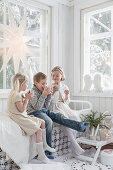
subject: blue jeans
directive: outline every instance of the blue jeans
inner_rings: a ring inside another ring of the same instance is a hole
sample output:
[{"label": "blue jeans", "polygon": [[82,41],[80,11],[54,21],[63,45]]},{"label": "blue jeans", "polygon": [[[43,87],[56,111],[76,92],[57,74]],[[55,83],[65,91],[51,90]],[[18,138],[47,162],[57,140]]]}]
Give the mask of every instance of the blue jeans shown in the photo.
[{"label": "blue jeans", "polygon": [[53,122],[60,124],[72,129],[76,130],[80,132],[84,132],[86,128],[83,123],[84,122],[78,122],[74,120],[69,119],[63,115],[64,114],[54,112],[46,109],[42,109],[42,110],[31,113],[28,115],[32,115],[38,118],[40,118],[44,120],[45,120],[46,128],[46,137],[47,143],[50,147],[51,146],[52,140],[52,134]]}]

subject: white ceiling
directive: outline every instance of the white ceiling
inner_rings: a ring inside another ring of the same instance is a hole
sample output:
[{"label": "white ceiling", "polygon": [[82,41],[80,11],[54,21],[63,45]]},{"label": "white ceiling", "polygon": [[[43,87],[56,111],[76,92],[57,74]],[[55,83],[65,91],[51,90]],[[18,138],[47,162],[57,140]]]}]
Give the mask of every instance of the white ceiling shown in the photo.
[{"label": "white ceiling", "polygon": [[[51,5],[53,6],[54,5],[58,3],[63,4],[69,6],[73,6],[75,2],[75,4],[77,4],[84,1],[88,1],[86,0],[34,0],[32,1],[39,2],[40,2],[44,4]],[[97,0],[95,0],[95,1],[96,1]]]},{"label": "white ceiling", "polygon": [[[71,4],[73,4],[74,1],[76,1],[76,0],[34,0],[35,2],[37,1],[45,4],[49,4],[49,5],[55,5],[56,3],[61,3],[61,4],[67,5],[67,6],[71,6]],[[77,0],[77,1],[79,1]]]}]

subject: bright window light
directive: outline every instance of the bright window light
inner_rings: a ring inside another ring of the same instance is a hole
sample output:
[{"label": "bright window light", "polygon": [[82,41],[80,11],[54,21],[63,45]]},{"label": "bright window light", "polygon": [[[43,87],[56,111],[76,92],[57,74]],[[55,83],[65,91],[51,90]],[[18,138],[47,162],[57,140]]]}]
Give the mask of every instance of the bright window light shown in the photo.
[{"label": "bright window light", "polygon": [[99,9],[97,9],[95,8],[94,10],[86,11],[82,13],[82,29],[83,33],[82,34],[84,38],[83,46],[83,54],[82,61],[83,61],[82,75],[90,74],[92,77],[97,73],[101,74],[102,78],[102,87],[104,90],[113,89],[113,6],[108,6],[110,7],[103,7]]}]

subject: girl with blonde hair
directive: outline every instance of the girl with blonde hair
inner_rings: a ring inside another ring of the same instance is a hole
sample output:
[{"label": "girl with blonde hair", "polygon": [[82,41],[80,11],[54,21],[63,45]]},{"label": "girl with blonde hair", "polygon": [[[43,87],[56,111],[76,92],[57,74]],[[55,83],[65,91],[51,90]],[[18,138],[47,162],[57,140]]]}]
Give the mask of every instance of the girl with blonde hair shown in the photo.
[{"label": "girl with blonde hair", "polygon": [[[55,112],[59,112],[63,114],[64,116],[77,121],[80,121],[80,119],[79,119],[74,111],[70,109],[70,107],[68,105],[70,101],[70,97],[69,88],[68,89],[67,85],[66,85],[61,82],[65,80],[65,77],[64,72],[62,68],[58,66],[57,66],[52,69],[51,74],[53,82],[52,86],[53,86],[54,95],[52,96],[52,100],[50,106],[50,110],[53,110]],[[71,129],[64,127],[64,129],[67,133],[68,137],[69,137],[71,142],[72,150],[74,153],[74,154],[78,155],[83,153],[84,151],[79,145],[76,140],[76,131],[74,131]]]},{"label": "girl with blonde hair", "polygon": [[55,149],[52,148],[47,145],[46,140],[45,122],[44,120],[37,118],[36,117],[27,115],[26,108],[28,101],[33,99],[33,93],[30,91],[24,94],[26,95],[24,97],[21,92],[26,90],[28,85],[28,81],[27,77],[23,74],[21,73],[17,73],[13,78],[13,88],[9,96],[8,101],[8,112],[11,119],[19,125],[22,130],[23,135],[30,136],[35,135],[37,148],[38,160],[42,161],[40,162],[48,163],[49,161],[44,152],[44,150],[47,150],[51,152],[55,152]]}]

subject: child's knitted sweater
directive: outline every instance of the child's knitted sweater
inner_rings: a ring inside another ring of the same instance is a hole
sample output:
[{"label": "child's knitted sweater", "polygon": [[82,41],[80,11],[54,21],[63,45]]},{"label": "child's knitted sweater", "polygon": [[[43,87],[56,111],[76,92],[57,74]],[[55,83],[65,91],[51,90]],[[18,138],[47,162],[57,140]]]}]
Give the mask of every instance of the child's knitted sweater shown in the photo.
[{"label": "child's knitted sweater", "polygon": [[51,95],[45,96],[43,96],[40,90],[34,85],[32,89],[34,92],[34,97],[31,101],[30,99],[27,106],[27,112],[28,114],[36,111],[41,110],[45,108],[45,109],[49,109],[48,108],[50,104],[51,99]]}]

